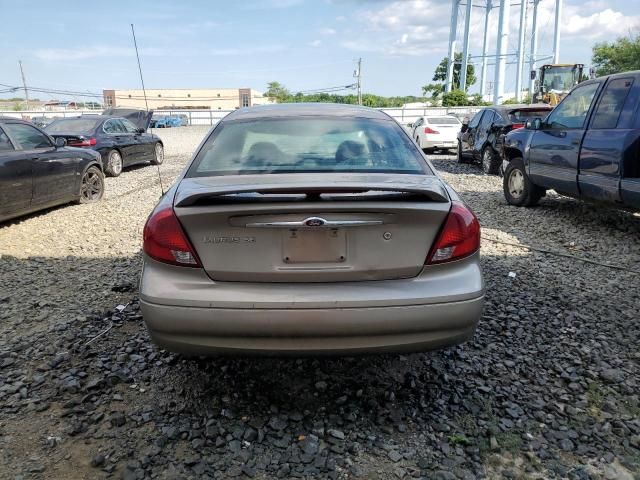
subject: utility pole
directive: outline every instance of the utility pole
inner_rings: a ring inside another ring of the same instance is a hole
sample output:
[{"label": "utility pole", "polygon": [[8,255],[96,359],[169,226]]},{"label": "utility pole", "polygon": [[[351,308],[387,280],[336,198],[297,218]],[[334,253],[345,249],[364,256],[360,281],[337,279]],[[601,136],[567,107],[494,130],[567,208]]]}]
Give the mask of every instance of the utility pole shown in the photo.
[{"label": "utility pole", "polygon": [[358,60],[358,64],[356,72],[354,72],[354,76],[358,77],[357,78],[357,88],[358,104],[362,106],[362,102],[361,81],[361,64],[362,60],[360,57]]},{"label": "utility pole", "polygon": [[29,100],[28,91],[26,83],[25,77],[21,60],[19,60],[19,65],[25,94],[26,104],[26,110],[29,110]]}]

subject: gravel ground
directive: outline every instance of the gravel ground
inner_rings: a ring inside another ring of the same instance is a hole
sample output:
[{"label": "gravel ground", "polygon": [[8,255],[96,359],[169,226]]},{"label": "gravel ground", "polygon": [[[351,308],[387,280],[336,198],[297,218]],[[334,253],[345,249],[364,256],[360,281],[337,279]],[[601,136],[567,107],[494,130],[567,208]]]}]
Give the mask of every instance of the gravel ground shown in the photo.
[{"label": "gravel ground", "polygon": [[[487,306],[473,342],[435,353],[335,359],[256,359],[238,358],[188,359],[156,349],[149,341],[136,302],[142,226],[161,192],[155,167],[129,169],[116,179],[107,179],[106,200],[96,205],[59,207],[0,226],[0,478],[92,479],[97,478],[417,478],[440,479],[505,478],[640,479],[640,430],[637,274],[496,242],[527,245],[640,270],[640,218],[636,215],[591,206],[551,194],[535,210],[507,207],[498,178],[485,176],[473,165],[458,165],[453,157],[434,156],[435,165],[478,214],[483,228],[483,263],[487,286]],[[160,170],[167,186],[180,171],[207,128],[188,127],[160,131],[168,155]]]}]

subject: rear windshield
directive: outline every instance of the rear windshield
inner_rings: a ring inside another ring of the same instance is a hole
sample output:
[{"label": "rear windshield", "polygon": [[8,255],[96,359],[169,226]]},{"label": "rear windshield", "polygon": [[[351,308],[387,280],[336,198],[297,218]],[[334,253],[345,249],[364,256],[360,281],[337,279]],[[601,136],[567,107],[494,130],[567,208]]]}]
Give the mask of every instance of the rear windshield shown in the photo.
[{"label": "rear windshield", "polygon": [[509,120],[512,122],[518,122],[537,117],[542,118],[546,117],[550,111],[550,109],[542,109],[534,110],[528,109],[526,110],[517,110],[509,112]]},{"label": "rear windshield", "polygon": [[446,116],[444,117],[430,117],[426,118],[427,123],[434,125],[460,125],[460,121],[456,118],[454,117]]},{"label": "rear windshield", "polygon": [[187,173],[188,177],[264,173],[355,172],[424,174],[432,173],[415,146],[395,122],[356,118],[304,118],[262,119],[249,121],[223,122],[214,131],[204,144]]},{"label": "rear windshield", "polygon": [[98,119],[71,118],[69,119],[60,119],[55,121],[48,125],[45,129],[48,133],[88,133],[94,131],[97,124],[100,120]]}]

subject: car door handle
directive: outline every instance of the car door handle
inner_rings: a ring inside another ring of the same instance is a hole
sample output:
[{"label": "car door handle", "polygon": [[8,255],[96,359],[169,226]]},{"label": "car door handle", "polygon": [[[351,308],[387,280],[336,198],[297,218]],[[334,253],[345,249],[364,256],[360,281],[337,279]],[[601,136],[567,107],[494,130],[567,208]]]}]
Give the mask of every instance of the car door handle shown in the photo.
[{"label": "car door handle", "polygon": [[572,145],[578,145],[580,144],[580,140],[578,139],[573,139],[571,142]]}]

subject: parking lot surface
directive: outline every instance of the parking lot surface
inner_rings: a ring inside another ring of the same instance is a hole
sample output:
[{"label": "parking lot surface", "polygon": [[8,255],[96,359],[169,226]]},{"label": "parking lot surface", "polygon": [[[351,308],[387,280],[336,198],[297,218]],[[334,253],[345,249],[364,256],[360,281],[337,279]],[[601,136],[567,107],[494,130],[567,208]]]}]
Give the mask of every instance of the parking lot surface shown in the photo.
[{"label": "parking lot surface", "polygon": [[[136,167],[106,181],[106,197],[100,204],[59,207],[0,225],[0,478],[369,478],[510,478],[631,479],[640,474],[640,441],[638,288],[640,265],[640,216],[597,207],[551,194],[535,209],[510,208],[503,199],[501,178],[483,175],[477,166],[457,164],[454,156],[433,156],[434,164],[477,214],[483,227],[482,260],[487,286],[487,306],[473,342],[435,353],[348,358],[294,359],[236,358],[188,359],[151,346],[136,303],[142,228],[161,191],[156,166]],[[158,131],[165,143],[166,161],[159,169],[165,189],[181,170],[209,127],[184,127]],[[588,263],[583,259],[625,268],[619,269]],[[525,245],[565,256],[527,249]]]}]

